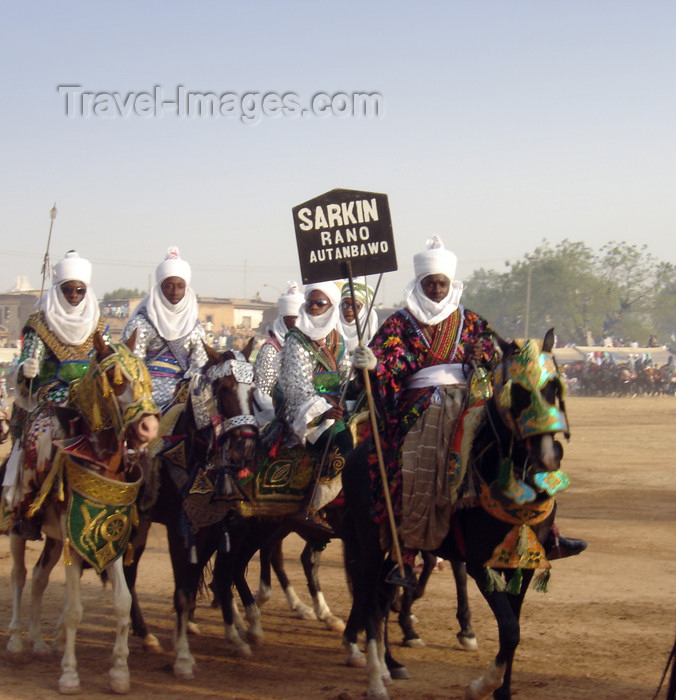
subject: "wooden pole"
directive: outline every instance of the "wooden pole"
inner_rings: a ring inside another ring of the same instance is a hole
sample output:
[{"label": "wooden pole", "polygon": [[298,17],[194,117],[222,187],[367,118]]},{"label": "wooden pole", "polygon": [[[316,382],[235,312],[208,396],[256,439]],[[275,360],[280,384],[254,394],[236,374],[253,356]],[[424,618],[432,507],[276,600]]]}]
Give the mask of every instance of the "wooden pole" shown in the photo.
[{"label": "wooden pole", "polygon": [[[363,368],[363,379],[371,423],[373,439],[378,460],[380,474],[383,485],[383,491],[393,545],[396,563],[402,578],[405,576],[403,562],[389,490],[389,487],[378,429],[369,373],[368,369]],[[347,261],[348,278],[353,306],[356,314],[356,306],[351,261]],[[357,329],[359,345],[363,345],[363,338],[360,326],[357,319]]]}]

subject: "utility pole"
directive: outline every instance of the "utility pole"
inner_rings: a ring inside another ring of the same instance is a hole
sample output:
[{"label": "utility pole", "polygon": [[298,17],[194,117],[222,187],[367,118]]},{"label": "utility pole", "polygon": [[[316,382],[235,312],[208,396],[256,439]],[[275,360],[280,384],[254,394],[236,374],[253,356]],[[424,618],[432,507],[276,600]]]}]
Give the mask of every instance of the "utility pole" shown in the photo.
[{"label": "utility pole", "polygon": [[529,319],[530,315],[531,293],[532,265],[533,259],[527,256],[528,266],[527,279],[526,302],[525,318],[524,331],[524,337],[527,339],[529,336]]}]

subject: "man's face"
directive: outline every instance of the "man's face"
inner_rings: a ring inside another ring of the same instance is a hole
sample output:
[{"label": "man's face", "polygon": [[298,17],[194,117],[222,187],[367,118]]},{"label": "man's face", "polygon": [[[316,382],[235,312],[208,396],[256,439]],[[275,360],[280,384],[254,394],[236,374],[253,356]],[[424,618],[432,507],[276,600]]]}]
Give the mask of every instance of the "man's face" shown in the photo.
[{"label": "man's face", "polygon": [[305,303],[305,306],[308,314],[312,316],[318,316],[328,311],[332,305],[327,295],[319,290],[312,290],[309,295]]},{"label": "man's face", "polygon": [[426,297],[437,303],[443,300],[448,295],[450,288],[450,279],[442,274],[433,274],[425,277],[421,282],[422,289]]},{"label": "man's face", "polygon": [[355,312],[355,308],[352,302],[352,298],[346,298],[341,301],[341,307],[344,320],[348,323],[354,322],[355,318],[359,313],[363,307],[363,303],[359,300],[355,299],[356,307],[356,315]]},{"label": "man's face", "polygon": [[79,305],[85,297],[87,289],[86,284],[78,280],[69,280],[60,285],[61,290],[69,304],[75,307]]},{"label": "man's face", "polygon": [[172,305],[176,305],[184,298],[186,290],[186,283],[182,278],[175,276],[164,278],[160,286],[162,292],[165,297]]}]

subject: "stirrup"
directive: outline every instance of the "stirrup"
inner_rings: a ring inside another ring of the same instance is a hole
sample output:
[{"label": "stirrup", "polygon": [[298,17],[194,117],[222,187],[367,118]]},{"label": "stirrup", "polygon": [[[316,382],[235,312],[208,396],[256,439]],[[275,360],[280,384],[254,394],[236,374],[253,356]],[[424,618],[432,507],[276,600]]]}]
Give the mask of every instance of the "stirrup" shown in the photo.
[{"label": "stirrup", "polygon": [[403,564],[404,575],[401,574],[398,564],[395,564],[385,578],[385,582],[392,585],[399,586],[413,590],[417,589],[418,582],[414,572],[409,564]]}]

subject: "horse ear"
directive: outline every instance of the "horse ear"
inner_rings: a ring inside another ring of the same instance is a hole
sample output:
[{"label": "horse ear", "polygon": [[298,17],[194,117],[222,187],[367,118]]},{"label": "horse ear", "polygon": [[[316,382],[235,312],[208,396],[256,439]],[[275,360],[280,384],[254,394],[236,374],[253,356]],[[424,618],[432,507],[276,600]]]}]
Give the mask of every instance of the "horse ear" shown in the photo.
[{"label": "horse ear", "polygon": [[504,356],[508,356],[512,350],[513,342],[505,340],[497,333],[493,332],[494,339],[501,351]]},{"label": "horse ear", "polygon": [[136,327],[129,337],[125,342],[125,344],[130,351],[134,352],[136,342],[136,338],[137,330]]},{"label": "horse ear", "polygon": [[242,353],[248,361],[252,352],[255,339],[253,335],[249,340],[245,346],[242,351]]},{"label": "horse ear", "polygon": [[99,331],[95,331],[93,338],[93,346],[99,357],[105,356],[107,352],[107,346],[103,337]]},{"label": "horse ear", "polygon": [[554,328],[550,328],[546,333],[543,342],[542,347],[542,351],[546,353],[551,353],[554,346],[555,340],[555,335]]},{"label": "horse ear", "polygon": [[221,356],[219,352],[215,349],[203,341],[203,345],[208,359],[208,364],[217,364],[221,361]]}]

